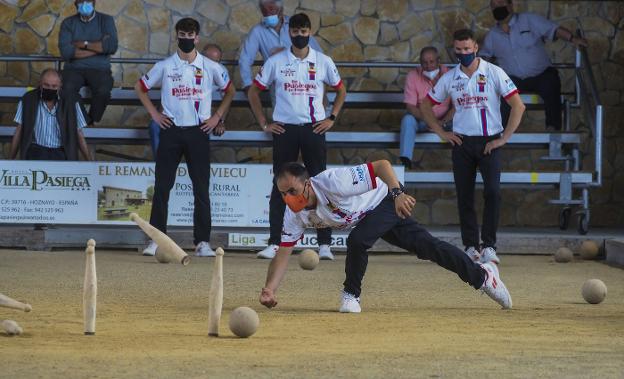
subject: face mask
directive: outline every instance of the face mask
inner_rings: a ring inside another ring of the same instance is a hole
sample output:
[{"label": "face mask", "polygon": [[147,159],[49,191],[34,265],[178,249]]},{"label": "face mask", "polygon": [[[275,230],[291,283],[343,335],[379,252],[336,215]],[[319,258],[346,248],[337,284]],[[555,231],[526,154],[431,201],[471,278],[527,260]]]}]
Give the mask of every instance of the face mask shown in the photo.
[{"label": "face mask", "polygon": [[83,2],[78,5],[78,11],[81,16],[86,17],[91,16],[94,11],[94,6],[92,2]]},{"label": "face mask", "polygon": [[467,67],[476,59],[476,54],[474,51],[473,53],[469,53],[465,54],[455,53],[456,56],[459,62],[462,66]]},{"label": "face mask", "polygon": [[195,48],[195,43],[193,38],[178,38],[178,46],[183,53],[188,53],[192,52]]},{"label": "face mask", "polygon": [[423,75],[425,75],[429,80],[433,80],[439,74],[440,70],[441,69],[435,69],[437,70],[429,71],[423,71]]},{"label": "face mask", "polygon": [[58,91],[53,89],[41,88],[41,99],[45,101],[52,101],[57,99],[58,97]]},{"label": "face mask", "polygon": [[291,41],[292,45],[299,49],[303,49],[304,48],[308,45],[309,41],[309,36],[304,36],[298,35],[294,37],[291,37]]},{"label": "face mask", "polygon": [[504,20],[509,14],[509,12],[507,8],[507,6],[503,6],[492,9],[492,12],[495,19],[495,20],[500,21]]},{"label": "face mask", "polygon": [[279,22],[279,18],[278,15],[272,15],[268,16],[264,16],[262,21],[265,26],[268,27],[273,27],[277,26]]},{"label": "face mask", "polygon": [[293,212],[297,213],[304,209],[307,205],[308,199],[304,196],[305,190],[305,186],[303,192],[298,195],[293,195],[287,194],[282,198],[286,204]]}]

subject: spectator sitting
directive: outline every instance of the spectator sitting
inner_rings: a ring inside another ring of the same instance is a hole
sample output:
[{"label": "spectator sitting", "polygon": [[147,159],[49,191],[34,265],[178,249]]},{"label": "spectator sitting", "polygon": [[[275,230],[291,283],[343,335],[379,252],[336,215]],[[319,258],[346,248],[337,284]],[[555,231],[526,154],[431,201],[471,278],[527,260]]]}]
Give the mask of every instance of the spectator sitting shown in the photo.
[{"label": "spectator sitting", "polygon": [[[406,105],[407,112],[401,120],[400,145],[400,160],[407,170],[412,168],[412,159],[415,142],[415,137],[418,132],[424,132],[429,130],[420,109],[420,105],[441,76],[448,71],[447,67],[440,64],[440,60],[438,52],[436,48],[432,46],[426,46],[420,52],[420,59],[421,67],[409,72],[406,79],[404,93],[404,101]],[[449,99],[447,99],[442,103],[433,107],[434,114],[443,128],[449,130],[452,126],[452,121],[454,112]]]},{"label": "spectator sitting", "polygon": [[80,89],[85,85],[89,87],[91,92],[91,105],[89,109],[87,123],[91,125],[100,121],[110,100],[113,83],[113,79],[111,71],[110,56],[116,52],[118,47],[117,33],[113,17],[95,11],[95,1],[76,0],[75,3],[78,13],[63,20],[59,34],[58,46],[62,56],[65,61],[62,73],[63,85],[63,95],[74,97],[78,96]]},{"label": "spectator sitting", "polygon": [[[487,33],[479,55],[489,60],[496,59],[496,63],[506,72],[517,87],[519,91],[537,92],[544,101],[546,121],[546,127],[560,130],[562,126],[561,91],[561,84],[558,72],[552,65],[544,46],[544,40],[563,39],[577,45],[587,46],[587,40],[575,36],[567,29],[558,25],[542,16],[532,13],[514,13],[512,0],[491,0],[490,5],[494,17],[498,24]],[[509,116],[510,108],[507,102],[501,102],[502,123],[506,126]]]},{"label": "spectator sitting", "polygon": [[10,159],[16,159],[19,150],[19,159],[26,160],[78,160],[78,149],[82,153],[86,160],[90,160],[90,156],[82,130],[87,125],[77,98],[59,97],[62,84],[61,77],[58,71],[50,68],[45,70],[41,73],[39,87],[28,92],[24,95],[18,105],[14,121],[18,124],[11,143],[10,154]]},{"label": "spectator sitting", "polygon": [[[159,142],[160,130],[161,128],[159,124],[153,120],[151,120],[148,127],[148,131],[150,136],[151,146],[153,154],[154,160],[156,157],[156,153],[158,148]],[[220,63],[222,56],[222,51],[220,47],[215,44],[210,43],[206,44],[202,50],[202,54],[206,57],[215,62]],[[221,136],[225,130],[224,121],[226,117],[227,113],[223,115],[222,119],[217,127],[213,131],[213,135],[217,136]],[[158,107],[159,111],[163,111],[161,107]],[[225,67],[221,66],[225,69]]]}]

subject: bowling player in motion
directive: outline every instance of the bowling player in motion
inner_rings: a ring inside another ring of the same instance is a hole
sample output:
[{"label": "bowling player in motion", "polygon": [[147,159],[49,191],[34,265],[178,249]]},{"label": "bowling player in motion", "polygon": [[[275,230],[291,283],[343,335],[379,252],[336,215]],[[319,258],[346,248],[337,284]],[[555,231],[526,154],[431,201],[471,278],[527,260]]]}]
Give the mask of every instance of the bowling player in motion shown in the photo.
[{"label": "bowling player in motion", "polygon": [[297,241],[301,239],[306,228],[331,227],[341,229],[352,228],[347,240],[346,275],[339,311],[343,313],[361,313],[360,298],[361,286],[368,262],[368,250],[379,238],[416,254],[418,258],[432,261],[448,270],[456,273],[464,282],[485,293],[505,309],[512,308],[512,298],[500,278],[497,265],[492,261],[476,263],[460,249],[431,235],[410,216],[416,200],[405,192],[388,160],[379,160],[353,167],[327,169],[311,178],[303,165],[293,162],[284,164],[276,175],[276,185],[287,206],[285,211],[280,245],[277,254],[269,266],[265,286],[261,289],[260,302],[270,309],[277,305],[276,292],[285,274],[290,256]]}]

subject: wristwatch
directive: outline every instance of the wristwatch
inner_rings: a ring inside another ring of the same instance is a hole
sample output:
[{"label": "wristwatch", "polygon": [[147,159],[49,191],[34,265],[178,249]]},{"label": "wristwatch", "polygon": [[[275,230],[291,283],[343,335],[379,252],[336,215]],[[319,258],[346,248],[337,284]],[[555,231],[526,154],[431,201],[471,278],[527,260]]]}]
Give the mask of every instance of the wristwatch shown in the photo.
[{"label": "wristwatch", "polygon": [[336,115],[332,114],[331,113],[329,117],[328,117],[331,121],[335,121],[336,119]]},{"label": "wristwatch", "polygon": [[392,197],[393,201],[400,195],[404,193],[402,189],[398,187],[394,188],[392,188],[389,192],[390,196]]}]

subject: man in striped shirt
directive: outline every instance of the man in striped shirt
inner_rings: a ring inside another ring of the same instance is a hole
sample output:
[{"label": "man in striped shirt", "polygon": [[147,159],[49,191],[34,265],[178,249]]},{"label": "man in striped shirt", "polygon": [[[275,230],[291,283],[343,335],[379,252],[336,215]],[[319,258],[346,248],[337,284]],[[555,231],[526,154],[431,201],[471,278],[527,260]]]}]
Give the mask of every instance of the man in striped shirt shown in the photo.
[{"label": "man in striped shirt", "polygon": [[39,87],[26,93],[19,103],[14,121],[18,124],[12,140],[9,158],[16,159],[19,151],[21,160],[78,160],[78,149],[87,161],[91,159],[82,130],[87,124],[76,97],[60,98],[59,94],[62,84],[59,72],[53,69],[46,69],[41,74]]}]

